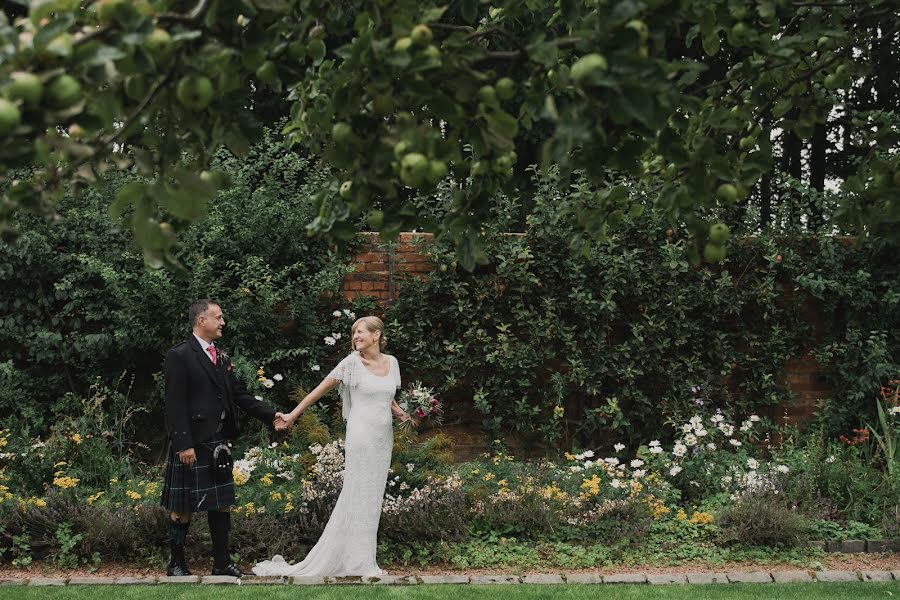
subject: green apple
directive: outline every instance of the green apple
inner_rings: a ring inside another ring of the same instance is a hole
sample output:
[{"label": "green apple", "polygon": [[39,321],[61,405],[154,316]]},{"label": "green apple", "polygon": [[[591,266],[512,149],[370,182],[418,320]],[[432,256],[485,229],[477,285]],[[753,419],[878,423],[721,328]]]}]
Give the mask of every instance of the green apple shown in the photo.
[{"label": "green apple", "polygon": [[514,97],[516,89],[515,81],[508,77],[504,77],[497,81],[496,86],[496,92],[498,97],[502,100],[509,100]]},{"label": "green apple", "polygon": [[340,185],[339,192],[340,197],[344,199],[351,199],[353,192],[353,182],[349,180],[345,181]]},{"label": "green apple", "polygon": [[496,91],[494,87],[490,85],[483,85],[478,91],[478,97],[480,101],[487,105],[492,106],[496,105],[498,101]]},{"label": "green apple", "polygon": [[148,92],[147,80],[141,75],[132,75],[127,77],[124,84],[124,90],[126,95],[133,100],[142,100]]},{"label": "green apple", "polygon": [[210,79],[204,76],[189,75],[182,78],[177,85],[176,90],[176,97],[182,105],[191,110],[204,110],[211,102],[214,95],[214,88]]},{"label": "green apple", "polygon": [[5,98],[0,98],[0,136],[5,136],[10,134],[18,127],[21,122],[21,113],[17,105]]},{"label": "green apple", "polygon": [[430,184],[436,185],[442,181],[448,174],[448,168],[445,162],[437,160],[432,160],[429,164],[429,170],[427,175],[427,179]]},{"label": "green apple", "polygon": [[27,107],[35,107],[40,103],[44,90],[43,84],[39,77],[29,72],[18,71],[11,74],[11,81],[6,88],[5,93],[10,100],[21,100]]},{"label": "green apple", "polygon": [[400,176],[403,183],[409,187],[417,187],[421,185],[428,174],[430,166],[429,161],[426,156],[420,153],[409,153],[402,158],[401,163],[401,171]]},{"label": "green apple", "polygon": [[53,108],[62,109],[70,107],[81,99],[82,95],[82,87],[79,81],[70,75],[64,74],[57,77],[51,81],[46,90],[46,95],[48,102]]},{"label": "green apple", "polygon": [[147,37],[144,43],[144,47],[157,63],[165,62],[171,54],[172,46],[172,38],[167,30],[160,28],[155,28]]},{"label": "green apple", "polygon": [[720,263],[726,258],[726,251],[724,245],[711,242],[709,242],[704,246],[703,257],[708,263]]},{"label": "green apple", "polygon": [[630,29],[636,32],[636,33],[642,41],[646,41],[648,37],[649,33],[648,27],[643,21],[636,19],[630,21],[626,24],[626,28]]},{"label": "green apple", "polygon": [[709,233],[709,238],[711,242],[721,245],[729,238],[730,231],[728,226],[723,223],[715,223],[710,226]]},{"label": "green apple", "polygon": [[386,94],[379,94],[373,100],[373,109],[376,115],[384,117],[393,113],[394,112],[395,104],[392,97]]},{"label": "green apple", "polygon": [[367,222],[372,229],[376,230],[380,230],[383,224],[384,220],[384,215],[383,211],[376,209],[372,209],[367,214]]},{"label": "green apple", "polygon": [[725,204],[732,204],[737,201],[738,195],[738,191],[735,185],[728,183],[720,185],[717,189],[716,196],[719,201]]},{"label": "green apple", "polygon": [[425,24],[418,24],[411,30],[410,37],[411,41],[416,45],[420,47],[424,47],[431,43],[433,36],[431,29]]},{"label": "green apple", "polygon": [[410,151],[410,146],[408,142],[403,139],[395,144],[394,149],[394,155],[397,159],[401,159]]},{"label": "green apple", "polygon": [[339,146],[346,145],[351,142],[353,135],[353,131],[351,125],[345,122],[337,122],[332,129],[332,139],[335,144]]}]

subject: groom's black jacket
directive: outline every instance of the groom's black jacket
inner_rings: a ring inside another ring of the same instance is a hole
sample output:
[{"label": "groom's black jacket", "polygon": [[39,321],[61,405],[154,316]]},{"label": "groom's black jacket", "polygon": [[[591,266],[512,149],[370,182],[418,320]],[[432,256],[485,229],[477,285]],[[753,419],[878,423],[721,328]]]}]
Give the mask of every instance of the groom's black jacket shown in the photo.
[{"label": "groom's black jacket", "polygon": [[[235,376],[229,358],[222,353],[218,355],[217,366],[213,364],[193,334],[187,340],[168,351],[164,369],[165,381],[166,424],[174,452],[179,452],[211,439],[222,423],[222,435],[230,439],[236,438],[240,431],[240,422],[235,405],[239,406],[252,416],[271,425],[275,416],[275,409],[261,401],[257,400]],[[224,410],[225,420],[220,419]]]}]

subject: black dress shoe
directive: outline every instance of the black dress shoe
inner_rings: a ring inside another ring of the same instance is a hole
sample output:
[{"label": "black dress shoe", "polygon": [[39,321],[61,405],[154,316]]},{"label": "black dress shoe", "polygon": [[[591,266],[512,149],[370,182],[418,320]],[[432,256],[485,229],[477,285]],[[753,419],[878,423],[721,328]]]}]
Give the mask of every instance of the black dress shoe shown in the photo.
[{"label": "black dress shoe", "polygon": [[237,566],[232,563],[226,567],[222,568],[213,568],[211,574],[215,576],[230,576],[239,578],[245,576],[246,574],[240,570]]},{"label": "black dress shoe", "polygon": [[192,574],[189,570],[186,564],[175,564],[173,565],[169,565],[166,572],[167,576],[191,576]]}]

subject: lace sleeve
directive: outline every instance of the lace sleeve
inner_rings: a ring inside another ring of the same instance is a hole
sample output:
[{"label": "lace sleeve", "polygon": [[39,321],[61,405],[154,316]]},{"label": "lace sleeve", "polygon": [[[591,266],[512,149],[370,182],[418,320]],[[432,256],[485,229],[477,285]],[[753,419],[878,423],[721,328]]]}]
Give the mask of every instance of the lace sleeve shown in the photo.
[{"label": "lace sleeve", "polygon": [[326,377],[340,381],[344,385],[353,385],[354,365],[353,354],[351,353],[339,362],[337,365]]},{"label": "lace sleeve", "polygon": [[401,388],[401,376],[400,371],[399,364],[397,360],[394,356],[391,356],[392,365],[392,369],[394,374],[394,379],[396,388],[399,389]]},{"label": "lace sleeve", "polygon": [[355,357],[355,352],[346,357],[329,373],[327,377],[340,381],[339,392],[342,403],[342,415],[345,421],[349,418],[352,403],[351,394],[351,389],[355,381],[356,367],[359,362]]}]

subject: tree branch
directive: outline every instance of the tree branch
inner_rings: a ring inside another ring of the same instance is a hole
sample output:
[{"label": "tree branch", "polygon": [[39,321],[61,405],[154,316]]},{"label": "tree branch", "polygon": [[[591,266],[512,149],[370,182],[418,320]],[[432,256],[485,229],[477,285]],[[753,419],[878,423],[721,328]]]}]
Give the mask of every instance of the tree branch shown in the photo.
[{"label": "tree branch", "polygon": [[201,17],[208,7],[210,0],[199,0],[196,6],[189,12],[185,14],[177,13],[163,13],[157,16],[157,22],[184,23],[192,23],[196,21]]}]

